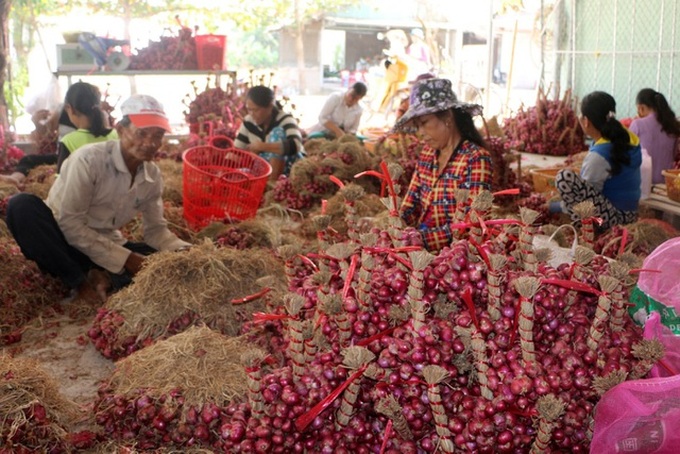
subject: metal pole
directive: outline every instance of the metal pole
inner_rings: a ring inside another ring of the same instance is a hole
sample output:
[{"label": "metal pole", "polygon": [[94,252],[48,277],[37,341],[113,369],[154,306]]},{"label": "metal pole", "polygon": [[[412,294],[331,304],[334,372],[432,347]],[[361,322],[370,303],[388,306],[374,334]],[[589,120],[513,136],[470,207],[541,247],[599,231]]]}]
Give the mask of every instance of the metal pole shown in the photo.
[{"label": "metal pole", "polygon": [[540,74],[539,85],[545,87],[545,39],[544,6],[544,0],[541,0],[540,5],[540,68]]},{"label": "metal pole", "polygon": [[[617,42],[618,20],[618,0],[615,0],[614,5],[614,27],[613,40],[612,47],[614,52],[617,52]],[[615,91],[615,87],[616,63],[616,59],[612,57],[612,62],[611,85],[611,92],[614,93]]]},{"label": "metal pole", "polygon": [[553,36],[553,80],[556,86],[561,87],[562,85],[562,57],[560,53],[563,44],[563,35],[562,24],[564,13],[563,11],[564,7],[564,0],[558,0],[555,5]]},{"label": "metal pole", "polygon": [[572,90],[575,90],[575,70],[576,48],[576,0],[572,0],[571,15],[571,44],[572,50],[570,74],[570,82]]},{"label": "metal pole", "polygon": [[664,21],[665,15],[664,17],[665,7],[665,1],[662,1],[661,4],[659,31],[658,45],[658,49],[659,53],[657,57],[657,63],[656,86],[658,91],[661,87],[660,86],[661,62],[661,55],[663,40],[663,33],[664,29],[663,28]]},{"label": "metal pole", "polygon": [[[633,82],[632,83],[633,65],[633,53],[631,53],[629,61],[629,70],[627,96],[628,100],[632,98]],[[630,30],[635,30],[635,23],[637,4],[637,0],[634,0],[633,2],[631,14],[630,13],[631,21]],[[632,52],[635,47],[635,33],[631,33],[631,41],[630,48]]]},{"label": "metal pole", "polygon": [[[669,84],[666,91],[668,94],[668,100],[672,106],[673,104],[673,89],[672,91],[673,83],[673,77],[674,63],[675,59],[671,57],[670,61],[670,65],[668,77]],[[672,48],[674,43],[676,42],[676,32],[677,2],[673,2],[673,21],[671,29],[672,31],[671,44],[670,48]]]},{"label": "metal pole", "polygon": [[485,94],[484,106],[486,111],[490,108],[491,100],[491,85],[493,73],[493,47],[494,49],[493,40],[493,0],[489,0],[489,25],[487,42],[488,50],[487,76]]}]

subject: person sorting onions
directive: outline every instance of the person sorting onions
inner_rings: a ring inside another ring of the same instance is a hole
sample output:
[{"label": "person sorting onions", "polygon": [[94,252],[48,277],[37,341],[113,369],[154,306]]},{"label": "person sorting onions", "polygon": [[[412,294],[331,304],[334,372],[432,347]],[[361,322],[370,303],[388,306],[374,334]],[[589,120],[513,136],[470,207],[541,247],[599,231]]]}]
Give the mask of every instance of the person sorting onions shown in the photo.
[{"label": "person sorting onions", "polygon": [[233,145],[237,148],[249,151],[258,155],[269,162],[272,167],[270,181],[276,181],[281,174],[288,174],[293,163],[303,156],[302,135],[296,119],[291,114],[284,112],[282,107],[275,99],[274,91],[267,86],[254,86],[248,91],[245,105],[248,112],[237,134]]},{"label": "person sorting onions", "polygon": [[676,143],[680,134],[680,125],[674,112],[669,105],[664,95],[650,88],[646,88],[639,91],[636,97],[637,112],[639,117],[633,120],[629,129],[638,136],[640,140],[641,147],[646,150],[652,158],[652,184],[659,184],[665,181],[662,171],[673,168],[676,150]]},{"label": "person sorting onions", "polygon": [[453,236],[449,225],[453,223],[457,204],[454,191],[459,188],[469,190],[471,195],[491,188],[492,174],[491,157],[480,134],[473,123],[473,116],[482,114],[481,106],[458,101],[452,89],[451,80],[433,78],[420,81],[412,87],[409,107],[405,114],[395,123],[394,130],[414,130],[425,145],[418,158],[415,171],[400,209],[400,214],[407,225],[415,227],[421,232],[426,249],[437,251],[450,244]]},{"label": "person sorting onions", "polygon": [[[121,106],[122,119],[115,125],[119,140],[110,140],[82,145],[64,161],[59,175],[52,186],[45,201],[30,193],[19,193],[10,198],[7,211],[7,226],[27,259],[35,261],[41,270],[59,278],[74,292],[74,299],[85,302],[100,302],[106,299],[108,289],[117,290],[128,284],[141,269],[148,255],[159,250],[176,250],[188,248],[190,244],[181,240],[168,229],[163,210],[161,171],[153,161],[155,154],[161,146],[165,133],[172,130],[159,102],[150,96],[138,94],[130,97]],[[140,212],[142,217],[144,242],[129,242],[119,229],[133,219]]]},{"label": "person sorting onions", "polygon": [[308,129],[307,134],[307,139],[320,138],[339,138],[346,134],[356,134],[360,124],[363,109],[359,103],[362,98],[367,94],[367,86],[361,82],[356,82],[351,88],[344,93],[333,93],[328,97],[321,110],[317,124]]},{"label": "person sorting onions", "polygon": [[641,172],[642,154],[638,137],[622,125],[616,118],[616,102],[610,94],[600,91],[594,91],[583,98],[581,102],[579,122],[585,134],[594,140],[582,164],[580,175],[569,169],[563,169],[556,176],[555,182],[561,201],[550,202],[549,208],[551,212],[567,212],[575,224],[580,225],[580,218],[573,210],[574,206],[585,201],[592,201],[596,210],[596,214],[602,221],[598,228],[600,232],[618,224],[627,224],[636,221],[638,214],[638,205],[641,193]]}]

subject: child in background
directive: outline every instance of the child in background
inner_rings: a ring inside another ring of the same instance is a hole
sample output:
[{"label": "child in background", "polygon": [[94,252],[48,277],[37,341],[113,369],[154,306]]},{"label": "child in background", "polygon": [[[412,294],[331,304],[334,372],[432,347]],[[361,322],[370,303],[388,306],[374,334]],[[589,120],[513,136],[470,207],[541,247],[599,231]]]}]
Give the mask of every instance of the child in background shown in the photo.
[{"label": "child in background", "polygon": [[613,97],[606,92],[596,91],[585,96],[581,102],[581,114],[579,121],[584,133],[595,140],[582,164],[580,175],[569,169],[563,169],[556,175],[556,186],[562,200],[550,203],[550,212],[566,211],[575,223],[579,223],[580,219],[573,211],[573,207],[579,203],[588,200],[593,202],[597,211],[596,215],[602,219],[600,230],[605,230],[616,224],[626,224],[634,222],[638,215],[638,205],[641,193],[641,172],[642,155],[638,137],[624,127],[615,117],[616,103]]},{"label": "child in background", "polygon": [[680,136],[680,125],[674,112],[669,105],[664,95],[650,88],[641,89],[636,98],[637,111],[639,118],[633,119],[629,129],[638,136],[642,148],[647,150],[652,159],[652,184],[658,184],[666,181],[661,171],[673,168],[677,141]]}]

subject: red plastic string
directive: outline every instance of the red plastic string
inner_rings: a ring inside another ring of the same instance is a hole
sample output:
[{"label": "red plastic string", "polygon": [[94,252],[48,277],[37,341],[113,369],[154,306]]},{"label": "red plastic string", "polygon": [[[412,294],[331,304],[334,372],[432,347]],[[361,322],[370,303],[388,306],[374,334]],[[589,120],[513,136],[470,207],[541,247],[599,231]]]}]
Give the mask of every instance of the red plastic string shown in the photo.
[{"label": "red plastic string", "polygon": [[349,376],[348,379],[339,386],[307,412],[299,417],[295,422],[296,429],[300,432],[304,431],[308,425],[336,399],[340,396],[345,389],[365,372],[367,365],[364,365]]},{"label": "red plastic string", "polygon": [[335,184],[341,189],[345,188],[345,184],[339,179],[334,175],[330,175],[329,178],[329,180]]},{"label": "red plastic string", "polygon": [[519,318],[521,310],[521,302],[527,298],[521,297],[515,303],[515,312],[513,322],[513,326],[512,333],[510,339],[510,345],[514,343],[519,327]]},{"label": "red plastic string", "polygon": [[388,170],[387,163],[383,160],[380,164],[381,169],[383,172],[385,180],[386,180],[390,196],[393,202],[393,208],[397,210],[397,197],[393,182]]},{"label": "red plastic string", "polygon": [[604,293],[600,291],[589,285],[574,281],[557,279],[551,279],[545,278],[541,280],[541,284],[551,284],[566,288],[572,290],[580,291],[592,294],[598,296],[600,296]]},{"label": "red plastic string", "polygon": [[383,381],[376,383],[375,386],[380,389],[388,389],[394,386],[413,385],[423,385],[428,386],[428,383],[423,380],[413,377],[406,380],[398,379],[393,382],[387,383]]},{"label": "red plastic string", "polygon": [[308,257],[304,255],[300,254],[296,255],[303,263],[307,265],[311,268],[316,272],[318,271],[318,268],[316,264]]},{"label": "red plastic string", "polygon": [[368,171],[361,172],[355,175],[354,176],[355,179],[364,176],[373,176],[379,178],[381,182],[380,196],[385,198],[385,193],[387,186],[386,182],[385,181],[384,175],[376,171],[370,170]]},{"label": "red plastic string", "polygon": [[234,305],[243,304],[254,300],[260,298],[265,295],[271,291],[271,288],[267,287],[258,292],[247,296],[246,297],[233,299],[229,302]]},{"label": "red plastic string", "polygon": [[274,321],[290,319],[291,318],[289,315],[281,314],[270,314],[259,312],[253,313],[253,323],[264,323],[268,321]]},{"label": "red plastic string", "polygon": [[322,313],[318,318],[314,328],[315,330],[319,328],[326,320],[328,318],[327,315]]},{"label": "red plastic string", "polygon": [[351,257],[351,261],[347,273],[343,287],[342,294],[343,300],[347,298],[356,269],[359,256],[355,254]]},{"label": "red plastic string", "polygon": [[[326,254],[318,253],[308,253],[306,257],[308,258],[323,259],[330,261],[337,261],[338,259],[332,256]],[[300,257],[304,257],[302,256],[300,255]]]},{"label": "red plastic string", "polygon": [[507,189],[499,191],[492,193],[493,196],[510,195],[519,195],[520,193],[520,189],[518,188],[515,188],[511,189]]},{"label": "red plastic string", "polygon": [[387,443],[388,443],[391,432],[391,431],[393,424],[391,419],[389,419],[386,424],[384,437],[381,445],[380,454],[384,454],[387,447]]},{"label": "red plastic string", "polygon": [[420,246],[402,246],[400,247],[389,248],[385,247],[368,247],[364,248],[367,252],[372,253],[392,253],[415,252],[424,249]]},{"label": "red plastic string", "polygon": [[526,410],[523,411],[515,407],[511,407],[508,411],[513,414],[525,417],[530,418],[537,416],[538,416],[538,411],[534,408]]},{"label": "red plastic string", "polygon": [[380,339],[391,334],[396,328],[397,327],[392,327],[377,333],[367,338],[365,338],[357,342],[356,343],[357,346],[366,346],[370,344],[372,342]]},{"label": "red plastic string", "polygon": [[568,272],[568,276],[570,280],[573,279],[574,274],[577,264],[576,262],[572,262],[569,267]]},{"label": "red plastic string", "polygon": [[463,300],[467,306],[470,313],[471,318],[477,330],[481,332],[478,319],[477,319],[474,302],[473,301],[470,287],[466,287],[462,295]]},{"label": "red plastic string", "polygon": [[469,243],[473,245],[486,265],[489,269],[491,268],[490,263],[490,261],[486,252],[474,239],[470,238],[468,238]]},{"label": "red plastic string", "polygon": [[642,272],[660,273],[664,272],[662,270],[654,269],[631,269],[629,272],[629,274],[638,274]]},{"label": "red plastic string", "polygon": [[321,214],[324,215],[326,214],[327,210],[327,202],[329,202],[325,199],[324,198],[321,202]]},{"label": "red plastic string", "polygon": [[492,219],[486,221],[487,226],[488,225],[523,225],[520,221],[512,219]]}]

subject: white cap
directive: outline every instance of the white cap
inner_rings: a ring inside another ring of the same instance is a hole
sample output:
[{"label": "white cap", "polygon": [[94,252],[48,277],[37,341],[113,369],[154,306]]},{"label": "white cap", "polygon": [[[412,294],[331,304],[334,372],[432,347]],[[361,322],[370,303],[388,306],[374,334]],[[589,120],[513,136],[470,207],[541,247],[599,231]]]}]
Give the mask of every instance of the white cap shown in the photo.
[{"label": "white cap", "polygon": [[128,116],[134,126],[138,128],[159,127],[169,132],[172,131],[162,105],[154,98],[148,95],[138,94],[134,94],[121,104],[121,112],[124,116]]}]

